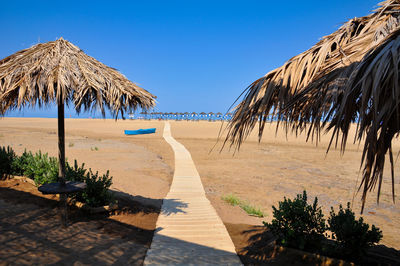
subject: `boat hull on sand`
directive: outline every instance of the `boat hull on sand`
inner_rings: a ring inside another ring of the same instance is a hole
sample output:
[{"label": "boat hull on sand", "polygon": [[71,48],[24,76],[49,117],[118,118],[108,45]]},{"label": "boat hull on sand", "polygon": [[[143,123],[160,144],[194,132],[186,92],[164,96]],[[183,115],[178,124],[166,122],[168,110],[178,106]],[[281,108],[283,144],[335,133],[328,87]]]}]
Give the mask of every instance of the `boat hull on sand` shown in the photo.
[{"label": "boat hull on sand", "polygon": [[155,133],[156,129],[157,128],[149,128],[147,129],[130,130],[124,130],[125,135],[135,135],[148,134]]}]

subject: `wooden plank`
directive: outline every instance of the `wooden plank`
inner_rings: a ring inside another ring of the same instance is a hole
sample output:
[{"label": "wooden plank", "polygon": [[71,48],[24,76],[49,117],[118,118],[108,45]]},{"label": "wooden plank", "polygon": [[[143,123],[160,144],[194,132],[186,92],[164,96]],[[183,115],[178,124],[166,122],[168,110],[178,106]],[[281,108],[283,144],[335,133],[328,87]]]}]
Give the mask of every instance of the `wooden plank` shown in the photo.
[{"label": "wooden plank", "polygon": [[183,145],[179,143],[171,136],[169,123],[166,121],[164,132],[164,138],[173,148],[175,155],[175,169],[174,178],[170,190],[163,203],[160,215],[157,222],[156,229],[151,246],[147,253],[144,263],[144,265],[241,265],[240,259],[237,255],[232,241],[223,223],[215,210],[205,195],[204,189],[199,175],[194,164],[190,154]]}]

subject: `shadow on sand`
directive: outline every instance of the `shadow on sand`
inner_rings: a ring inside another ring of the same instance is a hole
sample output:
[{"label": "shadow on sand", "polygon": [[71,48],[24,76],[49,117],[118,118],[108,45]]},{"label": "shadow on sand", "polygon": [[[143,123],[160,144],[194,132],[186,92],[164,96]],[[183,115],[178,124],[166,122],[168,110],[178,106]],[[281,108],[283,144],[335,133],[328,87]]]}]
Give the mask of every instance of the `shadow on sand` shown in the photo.
[{"label": "shadow on sand", "polygon": [[[150,226],[143,221],[143,226],[132,225],[137,216],[147,216],[154,221],[147,221],[155,224],[159,210],[139,207],[131,208],[125,204],[122,210],[123,214],[116,215],[112,218],[107,214],[90,215],[76,208],[71,208],[69,212],[69,225],[66,229],[61,227],[57,209],[58,201],[37,196],[27,192],[1,187],[0,192],[0,258],[3,263],[18,264],[55,264],[59,265],[86,264],[96,264],[100,265],[115,264],[141,264],[150,245],[154,230],[145,228]],[[118,221],[118,219],[126,220],[127,223]]]},{"label": "shadow on sand", "polygon": [[[161,235],[158,235],[153,246],[148,251],[146,259],[146,265],[240,265],[240,260],[236,253],[234,253],[194,243],[165,236]],[[162,232],[162,227],[157,229]]]},{"label": "shadow on sand", "polygon": [[[149,250],[153,235],[156,222],[160,210],[153,206],[145,206],[137,203],[144,200],[148,202],[157,202],[152,199],[146,199],[142,197],[125,195],[137,200],[132,202],[125,198],[120,201],[122,208],[114,213],[110,214],[88,214],[74,207],[69,209],[69,225],[66,229],[61,227],[58,215],[58,201],[11,188],[0,187],[0,257],[3,264],[34,264],[75,265],[79,264],[100,265],[142,265],[147,252],[151,253],[156,250]],[[163,246],[156,247],[162,251],[156,260],[148,261],[148,263],[156,265],[174,264],[178,262],[188,265],[228,265],[232,264],[229,258],[233,255],[232,253],[163,236]],[[173,206],[172,212],[184,212],[183,208],[188,205],[172,198],[166,204]],[[185,249],[190,253],[181,253]]]},{"label": "shadow on sand", "polygon": [[186,213],[183,209],[188,207],[188,204],[183,202],[178,199],[155,199],[143,197],[139,195],[131,195],[127,193],[121,191],[111,190],[112,193],[117,197],[119,201],[124,200],[127,202],[136,202],[143,206],[145,206],[148,208],[157,210],[158,213],[162,205],[168,206],[168,208],[164,208],[160,211],[165,215],[169,215],[179,213]]},{"label": "shadow on sand", "polygon": [[[238,253],[244,264],[251,265],[269,264],[274,265],[352,265],[349,262],[334,258],[327,257],[302,251],[295,249],[283,247],[275,245],[275,237],[263,226],[246,226],[251,229],[241,230],[240,233],[244,240],[247,240]],[[358,262],[362,265],[400,265],[400,251],[381,245],[377,245],[370,249],[365,256]]]}]

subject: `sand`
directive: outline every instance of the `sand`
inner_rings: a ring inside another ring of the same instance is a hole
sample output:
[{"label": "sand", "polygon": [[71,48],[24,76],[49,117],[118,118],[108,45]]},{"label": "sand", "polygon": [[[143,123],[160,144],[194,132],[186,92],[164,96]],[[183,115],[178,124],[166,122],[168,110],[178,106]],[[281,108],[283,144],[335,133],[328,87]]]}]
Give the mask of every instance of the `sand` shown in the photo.
[{"label": "sand", "polygon": [[62,265],[141,265],[152,240],[153,232],[158,215],[158,209],[144,207],[137,203],[131,205],[120,202],[121,210],[110,214],[103,214],[89,215],[75,208],[69,210],[68,228],[60,227],[60,217],[57,209],[58,203],[54,196],[44,196],[31,184],[16,180],[0,181],[0,265],[47,265],[51,264]]},{"label": "sand", "polygon": [[[221,123],[217,122],[209,122],[171,121],[172,135],[188,149],[191,154],[202,179],[208,197],[222,219],[226,224],[241,225],[259,225],[272,219],[272,205],[276,205],[285,196],[291,198],[306,189],[310,199],[317,196],[325,214],[329,215],[330,207],[351,201],[360,178],[359,173],[362,145],[349,144],[343,157],[338,150],[332,150],[326,157],[326,149],[329,138],[325,137],[317,147],[312,143],[305,143],[305,137],[284,136],[282,129],[275,137],[275,125],[267,126],[261,145],[257,141],[256,135],[252,134],[236,154],[227,147],[220,153],[221,141],[212,149],[216,142]],[[86,166],[102,173],[109,169],[113,178],[113,189],[128,193],[145,203],[157,206],[168,191],[173,172],[174,160],[172,151],[162,138],[163,121],[121,121],[93,119],[66,119],[66,156],[70,162],[76,158],[79,163],[84,162]],[[25,149],[34,151],[41,150],[53,156],[57,155],[56,119],[30,118],[2,118],[0,122],[0,146],[10,145],[20,154]],[[363,217],[367,222],[375,224],[383,230],[384,237],[381,243],[400,250],[399,237],[400,208],[391,202],[390,173],[386,168],[380,204],[376,205],[376,192],[370,192]],[[238,207],[229,206],[220,197],[231,193],[248,202],[261,208],[267,215],[263,218],[250,217]],[[158,132],[152,135],[132,136],[123,136],[123,130],[156,127]],[[396,164],[395,170],[396,192],[400,187],[400,169]],[[358,213],[360,209],[359,194],[353,202],[353,209]],[[393,150],[397,153],[400,149],[400,143],[396,142]]]},{"label": "sand", "polygon": [[[234,156],[234,149],[229,150],[229,145],[221,153],[222,140],[215,146],[218,133],[221,127],[221,123],[200,122],[171,122],[172,133],[191,153],[201,177],[208,197],[216,208],[223,220],[228,223],[241,223],[259,225],[263,221],[272,221],[272,205],[276,206],[284,197],[293,198],[304,190],[308,192],[310,202],[316,196],[327,217],[332,206],[337,210],[340,204],[346,205],[348,201],[352,202],[353,196],[357,189],[357,185],[361,177],[359,172],[362,146],[350,143],[343,155],[337,150],[332,150],[326,155],[327,146],[330,140],[328,136],[323,137],[318,145],[305,142],[305,136],[296,137],[291,135],[287,136],[282,129],[275,135],[276,124],[267,125],[262,141],[258,143],[255,131],[242,146]],[[381,242],[385,245],[399,249],[400,230],[397,225],[400,221],[400,207],[392,203],[390,169],[388,166],[384,175],[380,204],[376,205],[376,191],[369,194],[363,217],[369,223],[373,223],[383,230],[384,237]],[[263,209],[267,216],[263,218],[250,217],[237,207],[233,208],[221,200],[221,196],[231,193],[248,202]],[[353,208],[357,215],[360,211],[360,194],[354,198]],[[395,172],[396,191],[400,190],[400,170],[397,165]],[[397,140],[394,144],[394,153],[398,153],[400,144]],[[395,200],[400,201],[398,194]]]},{"label": "sand", "polygon": [[[113,177],[112,188],[142,198],[159,206],[160,201],[168,192],[173,173],[173,154],[168,144],[165,143],[162,137],[163,124],[158,122],[140,122],[93,119],[66,119],[65,127],[66,131],[66,158],[72,164],[76,158],[78,164],[85,163],[85,167],[104,174],[108,169]],[[25,149],[35,152],[39,150],[47,153],[51,156],[58,156],[57,131],[57,119],[25,118],[2,118],[0,122],[0,145],[5,146],[9,145],[15,150],[17,154],[21,154]],[[156,127],[156,134],[131,137],[123,134],[123,129],[145,128]]]}]

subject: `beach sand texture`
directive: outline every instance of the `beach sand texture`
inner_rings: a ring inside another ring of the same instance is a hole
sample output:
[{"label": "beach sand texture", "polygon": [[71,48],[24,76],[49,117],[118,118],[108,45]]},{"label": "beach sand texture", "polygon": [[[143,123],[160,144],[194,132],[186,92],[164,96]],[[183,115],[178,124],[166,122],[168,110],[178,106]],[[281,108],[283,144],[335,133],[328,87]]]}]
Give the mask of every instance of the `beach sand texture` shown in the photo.
[{"label": "beach sand texture", "polygon": [[[110,175],[114,177],[112,188],[118,191],[124,192],[137,197],[136,199],[160,206],[161,200],[168,191],[173,172],[173,166],[174,160],[172,151],[168,144],[162,139],[163,124],[156,122],[140,122],[122,121],[95,119],[66,119],[65,125],[66,133],[66,157],[70,164],[76,159],[78,164],[85,163],[85,167],[103,173],[110,169]],[[0,145],[5,146],[10,145],[19,155],[26,149],[33,152],[40,150],[56,157],[58,153],[57,134],[57,119],[31,118],[2,118],[0,122]],[[156,134],[152,134],[137,136],[124,136],[123,129],[146,128],[149,127],[156,127]]]},{"label": "beach sand texture", "polygon": [[[267,126],[260,145],[254,131],[236,154],[228,146],[220,152],[222,141],[219,141],[214,149],[221,122],[210,122],[170,121],[172,134],[176,140],[185,146],[191,154],[204,186],[206,195],[224,223],[261,225],[261,221],[270,221],[272,217],[271,205],[276,205],[285,196],[291,198],[306,189],[310,199],[317,196],[325,214],[329,216],[330,206],[338,208],[339,203],[344,204],[352,199],[357,183],[360,179],[359,173],[362,145],[349,144],[343,156],[336,150],[332,149],[326,157],[326,149],[329,138],[324,136],[317,147],[311,143],[306,143],[304,136],[296,137],[289,135],[287,140],[282,129],[275,137],[275,125]],[[114,179],[113,188],[134,195],[138,200],[159,206],[169,190],[174,170],[174,157],[172,149],[162,138],[164,122],[160,121],[77,119],[66,119],[66,156],[70,162],[74,159],[101,173],[109,170]],[[53,156],[57,155],[57,127],[56,119],[33,118],[1,118],[0,123],[0,145],[5,146],[10,145],[20,154],[25,149],[34,151],[41,150]],[[376,205],[376,192],[369,193],[364,217],[367,222],[375,224],[383,230],[384,237],[381,243],[399,249],[400,230],[397,226],[400,222],[400,207],[392,203],[389,167],[386,167],[380,205]],[[238,207],[229,206],[220,197],[232,193],[238,197],[262,208],[267,216],[263,218],[250,217]],[[123,129],[150,128],[157,128],[157,134],[138,136],[124,136]],[[397,163],[395,170],[396,192],[400,187],[400,170]],[[360,203],[358,194],[354,202],[353,209],[359,213]],[[393,150],[396,154],[400,149],[399,141],[395,141]]]}]

